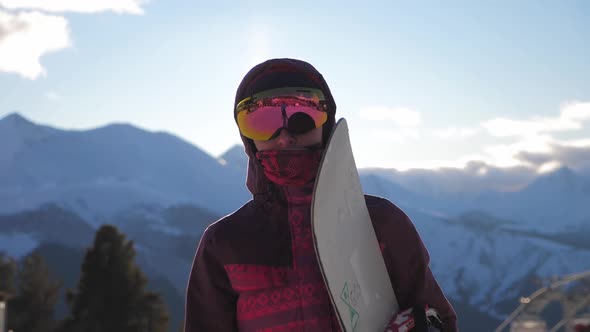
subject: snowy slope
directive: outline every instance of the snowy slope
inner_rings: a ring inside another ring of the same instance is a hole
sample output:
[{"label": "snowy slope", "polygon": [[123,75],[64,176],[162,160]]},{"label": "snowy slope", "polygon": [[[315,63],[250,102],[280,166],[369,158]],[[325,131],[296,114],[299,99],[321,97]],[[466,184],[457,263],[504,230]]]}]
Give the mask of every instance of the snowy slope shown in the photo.
[{"label": "snowy slope", "polygon": [[[220,217],[194,205],[177,205],[166,208],[144,205],[138,207],[130,208],[115,215],[109,219],[108,223],[117,226],[129,239],[134,241],[138,254],[138,261],[146,272],[151,276],[168,279],[176,288],[179,293],[183,292],[196,247],[205,228]],[[19,258],[29,253],[39,246],[52,243],[71,248],[84,249],[91,245],[96,231],[77,214],[55,205],[46,205],[36,209],[0,216],[0,250],[15,258]]]},{"label": "snowy slope", "polygon": [[532,234],[512,231],[509,226],[515,221],[497,219],[486,214],[474,213],[451,219],[435,217],[409,210],[408,214],[414,222],[428,249],[431,257],[431,266],[442,287],[450,298],[469,304],[496,317],[504,317],[508,313],[502,305],[508,299],[514,300],[531,292],[530,280],[534,277],[548,278],[548,277],[590,270],[590,249],[567,245],[562,242]]},{"label": "snowy slope", "polygon": [[539,177],[529,185],[522,190],[508,193],[488,192],[474,199],[471,203],[473,207],[503,218],[509,218],[521,221],[526,228],[551,233],[577,227],[584,223],[584,219],[590,215],[590,182],[580,175],[565,166],[553,172]]},{"label": "snowy slope", "polygon": [[14,257],[20,257],[28,253],[42,243],[59,243],[66,246],[73,247],[84,247],[89,244],[94,235],[94,229],[92,228],[76,214],[55,205],[48,204],[33,210],[23,211],[15,214],[7,215],[0,215],[0,251],[4,251]]},{"label": "snowy slope", "polygon": [[32,251],[39,246],[40,242],[32,235],[25,232],[17,232],[12,232],[0,233],[0,252],[4,252],[9,256],[15,258],[20,258],[24,256]]}]

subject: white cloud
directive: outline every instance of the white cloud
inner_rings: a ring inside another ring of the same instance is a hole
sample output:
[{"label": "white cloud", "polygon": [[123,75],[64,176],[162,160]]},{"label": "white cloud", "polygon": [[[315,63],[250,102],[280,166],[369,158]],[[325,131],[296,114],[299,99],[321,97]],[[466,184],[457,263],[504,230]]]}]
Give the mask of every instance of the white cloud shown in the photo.
[{"label": "white cloud", "polygon": [[[510,137],[516,140],[510,143],[485,147],[484,150],[489,158],[487,161],[497,166],[504,167],[509,167],[521,165],[527,166],[537,170],[537,172],[545,172],[552,169],[557,165],[564,165],[554,146],[573,147],[586,145],[590,142],[586,139],[575,141],[559,140],[552,135],[558,133],[583,129],[586,121],[590,120],[590,103],[576,102],[562,104],[559,116],[555,117],[538,117],[525,120],[518,120],[499,118],[484,122],[480,125],[491,135],[497,137]],[[541,156],[549,162],[540,163],[531,158],[523,158],[527,156]]]},{"label": "white cloud", "polygon": [[[453,139],[468,138],[474,142],[487,140],[481,135],[486,133],[494,137],[504,139],[494,144],[481,144],[471,154],[452,160],[438,160],[404,161],[397,159],[393,161],[391,167],[401,170],[413,168],[436,169],[447,167],[453,168],[466,169],[471,162],[482,163],[487,167],[477,169],[474,173],[479,176],[487,176],[490,167],[506,169],[510,168],[527,169],[533,174],[547,172],[561,166],[566,166],[576,169],[590,169],[590,137],[575,139],[560,139],[558,134],[562,134],[570,131],[577,131],[588,128],[590,123],[590,102],[571,102],[562,104],[558,116],[552,117],[534,117],[527,119],[498,118],[485,121],[471,128],[465,127],[451,127],[432,131],[432,136],[441,139]],[[420,137],[417,128],[409,127],[403,127],[398,130],[380,131],[375,129],[372,133],[375,137],[384,141],[400,143]],[[382,120],[386,118],[384,110],[378,110],[365,113],[365,118],[370,117]],[[449,146],[445,141],[438,142]]]},{"label": "white cloud", "polygon": [[517,120],[502,118],[498,118],[487,121],[480,125],[487,130],[490,135],[498,137],[520,137],[533,136],[545,133],[579,130],[583,127],[583,121],[590,120],[590,103],[573,102],[562,105],[559,117],[538,117],[525,120]]},{"label": "white cloud", "polygon": [[17,73],[29,79],[34,79],[45,73],[40,63],[40,57],[45,54],[69,47],[71,44],[70,35],[67,21],[62,17],[36,12],[28,12],[15,14],[11,14],[0,11],[0,72],[8,72]]},{"label": "white cloud", "polygon": [[0,0],[0,7],[13,10],[18,9],[39,10],[49,12],[66,12],[93,13],[109,11],[124,14],[142,14],[143,12],[141,5],[147,2],[146,0]]},{"label": "white cloud", "polygon": [[380,121],[387,120],[391,120],[396,124],[401,127],[413,127],[419,125],[421,122],[421,117],[420,113],[414,110],[404,107],[392,108],[381,106],[375,106],[371,107],[366,107],[361,109],[359,114],[361,118],[369,120]]},{"label": "white cloud", "polygon": [[520,151],[516,157],[525,164],[537,169],[541,172],[558,163],[561,165],[565,165],[574,169],[586,169],[590,171],[590,140],[586,139],[587,140],[560,141],[552,143],[549,150],[544,152],[538,152]]},{"label": "white cloud", "polygon": [[[436,160],[413,162],[402,165],[399,160],[395,161],[396,169],[415,168],[465,167],[469,162],[478,161],[494,167],[524,167],[541,173],[555,168],[555,164],[573,166],[586,164],[575,159],[576,154],[572,153],[566,157],[560,155],[563,148],[590,147],[590,138],[574,140],[558,140],[556,134],[583,129],[587,125],[586,121],[590,121],[590,102],[570,102],[562,104],[558,117],[532,117],[528,119],[494,118],[483,122],[471,128],[467,127],[451,127],[432,130],[432,136],[441,139],[484,139],[480,135],[486,133],[494,137],[501,138],[507,143],[487,145],[481,145],[476,153],[454,160]],[[401,128],[386,131],[373,129],[372,133],[375,138],[386,142],[403,143],[421,136],[415,126],[420,123],[420,116],[417,112],[406,109],[391,109],[384,107],[372,107],[361,110],[361,117],[372,120],[396,120]],[[543,162],[537,162],[527,156],[542,156]],[[485,174],[486,169],[480,169],[478,174]],[[562,150],[557,150],[555,146],[562,146]]]},{"label": "white cloud", "polygon": [[484,150],[488,157],[485,161],[496,166],[503,167],[515,167],[523,164],[523,160],[519,159],[518,156],[521,152],[525,151],[531,153],[549,153],[551,150],[551,146],[554,142],[553,138],[547,135],[532,135],[508,144],[502,144],[485,147]]},{"label": "white cloud", "polygon": [[570,140],[566,141],[559,141],[557,142],[564,146],[582,148],[590,148],[590,138],[585,138],[587,139]]},{"label": "white cloud", "polygon": [[108,11],[123,14],[143,14],[141,6],[150,0],[0,0],[0,72],[7,72],[16,73],[28,79],[35,79],[46,73],[40,62],[40,58],[45,54],[66,48],[72,45],[67,20],[62,16],[51,15],[50,12],[59,13],[71,12],[82,13],[95,13]]},{"label": "white cloud", "polygon": [[561,162],[557,161],[551,161],[541,165],[538,169],[537,172],[542,174],[543,173],[549,173],[563,166]]},{"label": "white cloud", "polygon": [[482,149],[485,153],[484,158],[479,159],[497,167],[526,167],[538,173],[544,173],[555,169],[562,166],[567,166],[574,169],[590,169],[590,139],[576,140],[558,140],[548,135],[539,135],[525,138],[509,144],[488,146]]},{"label": "white cloud", "polygon": [[561,117],[575,121],[585,121],[590,120],[590,102],[571,102],[563,105],[561,112]]}]

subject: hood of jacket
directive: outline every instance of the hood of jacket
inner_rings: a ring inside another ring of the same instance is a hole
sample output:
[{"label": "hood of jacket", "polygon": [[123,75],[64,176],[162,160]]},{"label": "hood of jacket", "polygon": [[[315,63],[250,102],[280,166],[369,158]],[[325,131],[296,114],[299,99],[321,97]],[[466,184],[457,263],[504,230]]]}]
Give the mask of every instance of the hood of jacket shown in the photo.
[{"label": "hood of jacket", "polygon": [[[247,97],[262,91],[276,88],[289,87],[304,87],[320,89],[324,94],[328,107],[328,119],[323,126],[323,143],[326,143],[335,124],[336,103],[326,82],[322,75],[310,64],[301,60],[285,58],[271,59],[257,65],[250,70],[245,76],[238,87],[235,98],[233,114],[238,102]],[[261,164],[256,157],[256,149],[253,141],[239,133],[244,144],[245,151],[249,158],[248,169],[246,183],[248,189],[255,196],[269,192],[271,184],[265,175]]]}]

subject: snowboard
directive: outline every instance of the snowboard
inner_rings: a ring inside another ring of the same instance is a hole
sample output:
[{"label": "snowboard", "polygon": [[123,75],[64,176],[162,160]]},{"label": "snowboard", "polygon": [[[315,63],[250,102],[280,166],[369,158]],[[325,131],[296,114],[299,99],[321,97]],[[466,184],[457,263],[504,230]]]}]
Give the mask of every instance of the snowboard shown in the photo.
[{"label": "snowboard", "polygon": [[321,271],[343,331],[352,332],[382,332],[399,308],[366,205],[351,147],[346,120],[340,119],[333,130],[323,155],[315,185],[312,203],[312,236]]}]

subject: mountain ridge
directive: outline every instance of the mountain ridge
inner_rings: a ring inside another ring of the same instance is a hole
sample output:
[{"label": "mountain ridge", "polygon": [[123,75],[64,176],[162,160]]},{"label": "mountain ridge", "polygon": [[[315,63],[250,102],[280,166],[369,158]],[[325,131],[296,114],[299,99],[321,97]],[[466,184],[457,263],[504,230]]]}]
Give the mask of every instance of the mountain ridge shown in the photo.
[{"label": "mountain ridge", "polygon": [[[0,141],[0,150],[13,152],[0,161],[0,212],[12,212],[35,207],[47,202],[53,202],[71,207],[90,220],[105,218],[126,206],[147,203],[166,205],[183,202],[196,204],[219,213],[226,213],[245,202],[250,196],[243,184],[243,177],[235,170],[228,171],[217,159],[177,136],[163,132],[149,132],[128,124],[113,124],[89,130],[81,131],[68,131],[53,129],[41,139],[29,140],[25,145],[18,138],[19,130],[0,129],[0,137],[9,137]],[[3,124],[18,119],[24,119],[17,114],[3,119]],[[30,128],[46,128],[31,123]],[[206,193],[200,188],[208,188]]]}]

